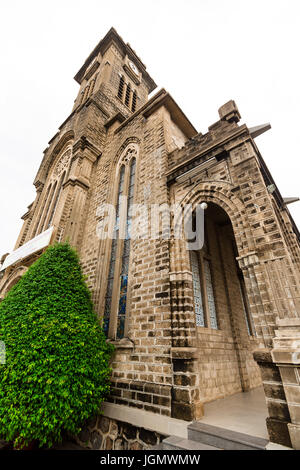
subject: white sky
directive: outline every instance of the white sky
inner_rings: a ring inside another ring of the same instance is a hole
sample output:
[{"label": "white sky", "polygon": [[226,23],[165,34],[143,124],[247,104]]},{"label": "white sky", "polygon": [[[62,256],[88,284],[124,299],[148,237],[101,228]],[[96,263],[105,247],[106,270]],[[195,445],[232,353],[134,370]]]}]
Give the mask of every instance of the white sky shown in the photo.
[{"label": "white sky", "polygon": [[[300,196],[298,180],[300,167],[299,128],[300,68],[299,64],[300,28],[300,0],[294,0],[121,0],[42,0],[0,0],[0,104],[1,108],[0,137],[1,142],[0,161],[0,255],[13,250],[21,225],[21,217],[35,197],[35,190],[32,184],[48,142],[71,111],[79,87],[73,78],[91,51],[113,25],[123,39],[130,44],[146,65],[148,71],[158,85],[157,91],[162,87],[169,91],[199,132],[206,132],[208,126],[218,120],[218,108],[230,99],[235,99],[243,120],[249,127],[270,121],[272,129],[255,140],[283,196]],[[300,227],[300,202],[288,206],[296,222]]]}]

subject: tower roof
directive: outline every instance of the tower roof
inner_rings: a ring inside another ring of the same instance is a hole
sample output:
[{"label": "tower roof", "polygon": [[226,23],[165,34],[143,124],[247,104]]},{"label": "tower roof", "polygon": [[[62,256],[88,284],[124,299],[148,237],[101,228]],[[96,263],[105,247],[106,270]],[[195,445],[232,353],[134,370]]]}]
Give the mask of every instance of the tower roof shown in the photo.
[{"label": "tower roof", "polygon": [[115,42],[124,56],[127,55],[134,62],[135,62],[141,71],[143,76],[149,87],[149,93],[155,89],[157,85],[151,77],[146,70],[146,66],[137,55],[128,43],[125,43],[123,39],[119,35],[116,30],[112,27],[104,37],[97,45],[85,61],[83,65],[79,70],[75,76],[74,79],[80,84],[85,74],[86,70],[94,58],[101,52],[102,56],[109,47],[112,42]]}]

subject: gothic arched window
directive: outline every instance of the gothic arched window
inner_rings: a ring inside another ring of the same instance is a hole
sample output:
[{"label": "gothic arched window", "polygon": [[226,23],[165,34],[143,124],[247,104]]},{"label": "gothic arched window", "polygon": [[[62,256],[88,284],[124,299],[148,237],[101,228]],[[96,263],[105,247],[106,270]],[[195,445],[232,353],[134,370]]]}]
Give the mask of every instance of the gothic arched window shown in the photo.
[{"label": "gothic arched window", "polygon": [[131,216],[134,197],[137,149],[137,144],[130,144],[121,157],[119,165],[117,199],[116,203],[114,233],[111,243],[111,247],[105,301],[103,322],[106,335],[110,337],[120,339],[124,337],[126,329],[126,321],[128,309],[128,288],[129,268],[131,241]]},{"label": "gothic arched window", "polygon": [[54,168],[50,175],[49,179],[49,183],[46,190],[45,195],[42,199],[38,217],[38,220],[32,235],[33,237],[37,235],[50,227],[53,221],[58,204],[61,196],[63,185],[66,180],[68,169],[70,164],[72,151],[69,146],[62,154],[58,159]]}]

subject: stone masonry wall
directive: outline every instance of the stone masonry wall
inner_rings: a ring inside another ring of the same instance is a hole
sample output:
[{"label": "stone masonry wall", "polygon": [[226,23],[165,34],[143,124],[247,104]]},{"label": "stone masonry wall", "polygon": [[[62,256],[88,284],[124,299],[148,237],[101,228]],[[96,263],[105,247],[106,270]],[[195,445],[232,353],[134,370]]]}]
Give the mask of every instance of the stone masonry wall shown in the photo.
[{"label": "stone masonry wall", "polygon": [[98,416],[88,421],[79,435],[75,437],[76,442],[83,447],[94,450],[146,450],[151,448],[155,445],[160,443],[166,436],[160,434],[146,429],[138,427],[109,418],[102,416]]}]

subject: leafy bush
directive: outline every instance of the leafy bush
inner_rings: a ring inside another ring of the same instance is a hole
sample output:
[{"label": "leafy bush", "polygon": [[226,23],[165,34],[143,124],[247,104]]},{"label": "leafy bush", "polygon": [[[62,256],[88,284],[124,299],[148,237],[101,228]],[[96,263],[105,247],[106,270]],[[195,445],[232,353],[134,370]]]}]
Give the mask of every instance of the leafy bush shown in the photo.
[{"label": "leafy bush", "polygon": [[110,374],[109,361],[113,348],[106,340],[101,326],[94,312],[90,294],[80,267],[77,254],[67,243],[52,246],[33,264],[0,304],[0,339],[6,343],[6,364],[0,364],[0,438],[9,441],[14,440],[16,445],[23,446],[34,440],[38,440],[40,446],[45,445],[51,446],[55,442],[60,442],[65,431],[75,434],[79,432],[84,421],[97,413],[102,402],[109,391],[109,378]]}]

